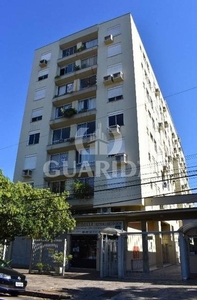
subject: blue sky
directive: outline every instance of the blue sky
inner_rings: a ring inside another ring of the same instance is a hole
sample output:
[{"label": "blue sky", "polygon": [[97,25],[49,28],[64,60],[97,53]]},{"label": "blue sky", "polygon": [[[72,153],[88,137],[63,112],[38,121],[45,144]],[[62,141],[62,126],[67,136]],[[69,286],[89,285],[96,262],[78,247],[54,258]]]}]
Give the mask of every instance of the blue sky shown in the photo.
[{"label": "blue sky", "polygon": [[[197,143],[196,139],[197,119],[197,77],[196,73],[197,57],[197,41],[196,37],[197,25],[197,0],[165,0],[161,1],[157,0],[102,0],[94,1],[86,0],[82,1],[74,0],[70,1],[62,0],[36,0],[32,1],[22,0],[0,0],[0,82],[1,92],[0,96],[1,126],[0,151],[0,168],[6,176],[12,179],[16,157],[20,131],[33,58],[35,49],[79,30],[130,12],[133,17],[139,32],[162,91],[169,107],[186,156],[189,174],[195,174],[195,166],[197,162]],[[195,176],[190,182],[192,188],[197,187],[197,180]]]}]

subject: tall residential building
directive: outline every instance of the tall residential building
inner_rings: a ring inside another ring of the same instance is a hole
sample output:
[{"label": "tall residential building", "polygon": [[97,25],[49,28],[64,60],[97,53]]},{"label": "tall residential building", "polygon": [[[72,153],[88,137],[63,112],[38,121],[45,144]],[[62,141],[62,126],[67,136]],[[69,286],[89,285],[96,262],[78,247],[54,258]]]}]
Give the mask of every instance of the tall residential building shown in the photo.
[{"label": "tall residential building", "polygon": [[[81,259],[83,255],[87,256],[84,260],[84,265],[95,267],[98,263],[97,233],[105,227],[113,227],[126,230],[132,228],[140,229],[136,224],[132,226],[123,214],[126,211],[132,211],[162,209],[168,207],[164,205],[146,205],[146,198],[154,196],[181,194],[188,193],[188,184],[184,154],[166,102],[163,97],[144,47],[130,13],[119,17],[85,29],[63,38],[36,50],[29,85],[15,169],[14,181],[23,181],[29,183],[38,188],[48,187],[55,193],[69,191],[68,201],[74,214],[78,221],[76,229],[69,235],[69,242],[70,252],[75,253],[72,266],[82,266]],[[171,208],[181,207],[182,203],[171,205]],[[168,222],[170,230],[174,222]],[[161,221],[160,228],[165,225]]]}]

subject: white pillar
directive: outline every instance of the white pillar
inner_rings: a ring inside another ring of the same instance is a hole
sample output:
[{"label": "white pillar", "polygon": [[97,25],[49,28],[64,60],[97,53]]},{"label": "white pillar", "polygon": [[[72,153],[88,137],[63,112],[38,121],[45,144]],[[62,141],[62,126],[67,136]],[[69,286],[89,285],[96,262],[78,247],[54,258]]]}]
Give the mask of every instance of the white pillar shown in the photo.
[{"label": "white pillar", "polygon": [[103,236],[101,233],[100,238],[100,278],[103,278],[104,277],[103,266],[103,249],[104,251],[103,246]]}]

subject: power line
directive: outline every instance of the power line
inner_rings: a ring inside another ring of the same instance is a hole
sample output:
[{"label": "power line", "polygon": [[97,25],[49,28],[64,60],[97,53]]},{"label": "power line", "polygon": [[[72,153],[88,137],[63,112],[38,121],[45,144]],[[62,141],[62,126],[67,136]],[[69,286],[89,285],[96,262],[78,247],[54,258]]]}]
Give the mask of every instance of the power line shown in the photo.
[{"label": "power line", "polygon": [[[165,180],[161,179],[157,180],[154,181],[149,179],[150,181],[142,183],[138,183],[124,186],[120,187],[102,189],[103,190],[96,190],[93,192],[103,192],[108,191],[108,192],[117,190],[124,189],[129,187],[134,188],[141,186],[150,184],[154,184],[165,181],[171,181],[169,180],[171,179]],[[51,197],[51,196],[44,199],[45,198],[40,199],[40,196],[39,198],[35,198],[29,199],[33,201],[39,200],[51,200],[56,197],[57,197],[57,194],[54,193],[54,196]],[[171,180],[175,180],[183,178],[194,177],[196,177],[197,175],[197,173],[187,176],[181,176],[173,178]],[[186,189],[188,190],[183,190],[179,191],[180,194],[180,192],[190,191],[190,189]],[[168,193],[170,194],[174,193],[179,193],[177,192],[173,191],[172,191]],[[75,195],[72,193],[70,193],[70,196]],[[110,202],[109,204],[111,204],[115,202]],[[133,201],[131,199],[127,201]],[[106,205],[107,203],[103,203]],[[164,193],[160,194],[163,195]],[[135,195],[134,193],[132,196]],[[195,171],[197,171],[196,169]],[[122,184],[121,182],[120,184]],[[196,189],[195,187],[194,189]],[[157,194],[156,196],[158,196]],[[117,186],[117,183],[116,184]],[[166,196],[166,193],[165,194]],[[121,203],[121,200],[120,201]]]},{"label": "power line", "polygon": [[179,92],[174,93],[164,97],[164,99],[167,98],[171,97],[184,93],[192,90],[197,89],[197,86],[194,86],[194,87],[184,90],[183,90]]}]

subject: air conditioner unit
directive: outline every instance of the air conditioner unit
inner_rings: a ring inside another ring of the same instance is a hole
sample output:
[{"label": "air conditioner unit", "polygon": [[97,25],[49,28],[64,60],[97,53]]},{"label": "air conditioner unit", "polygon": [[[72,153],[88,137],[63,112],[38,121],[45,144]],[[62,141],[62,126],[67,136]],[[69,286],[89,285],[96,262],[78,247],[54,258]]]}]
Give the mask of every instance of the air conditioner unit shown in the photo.
[{"label": "air conditioner unit", "polygon": [[163,123],[159,123],[158,126],[159,130],[163,130]]},{"label": "air conditioner unit", "polygon": [[120,134],[121,133],[120,130],[120,126],[118,125],[112,125],[114,126],[110,126],[108,129],[109,133],[113,135]]},{"label": "air conditioner unit", "polygon": [[166,172],[168,168],[167,169],[167,165],[163,165],[163,172]]},{"label": "air conditioner unit", "polygon": [[28,169],[24,169],[26,170],[23,170],[23,175],[22,173],[23,177],[27,178],[31,178],[32,176],[32,170]]},{"label": "air conditioner unit", "polygon": [[115,157],[117,163],[125,163],[126,165],[127,161],[127,155],[124,153],[119,153],[121,154],[116,154]]},{"label": "air conditioner unit", "polygon": [[114,73],[113,76],[113,80],[114,82],[118,82],[123,81],[123,73],[121,72],[116,72],[118,73]]},{"label": "air conditioner unit", "polygon": [[158,96],[160,96],[160,91],[157,87],[155,90],[155,94],[156,98]]},{"label": "air conditioner unit", "polygon": [[164,127],[167,128],[168,128],[168,122],[166,120],[164,123]]},{"label": "air conditioner unit", "polygon": [[111,207],[102,207],[101,209],[100,207],[100,212],[103,213],[110,213],[111,211]]},{"label": "air conditioner unit", "polygon": [[104,42],[106,45],[112,43],[113,41],[113,35],[108,35],[104,37]]},{"label": "air conditioner unit", "polygon": [[103,81],[105,85],[106,84],[107,85],[112,83],[113,81],[113,75],[107,75],[103,77]]},{"label": "air conditioner unit", "polygon": [[41,60],[40,59],[39,66],[42,68],[47,66],[47,60],[45,59]]}]

